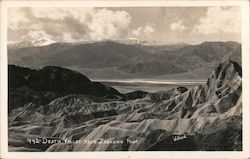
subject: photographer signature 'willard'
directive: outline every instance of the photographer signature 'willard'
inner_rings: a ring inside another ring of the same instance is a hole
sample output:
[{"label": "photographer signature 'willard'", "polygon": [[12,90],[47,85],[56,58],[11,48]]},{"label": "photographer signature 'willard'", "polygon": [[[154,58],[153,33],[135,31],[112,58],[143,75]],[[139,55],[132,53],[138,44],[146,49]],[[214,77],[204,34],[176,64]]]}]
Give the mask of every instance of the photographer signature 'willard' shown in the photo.
[{"label": "photographer signature 'willard'", "polygon": [[182,140],[187,138],[187,136],[185,135],[179,135],[172,137],[173,139],[173,141],[177,141]]}]

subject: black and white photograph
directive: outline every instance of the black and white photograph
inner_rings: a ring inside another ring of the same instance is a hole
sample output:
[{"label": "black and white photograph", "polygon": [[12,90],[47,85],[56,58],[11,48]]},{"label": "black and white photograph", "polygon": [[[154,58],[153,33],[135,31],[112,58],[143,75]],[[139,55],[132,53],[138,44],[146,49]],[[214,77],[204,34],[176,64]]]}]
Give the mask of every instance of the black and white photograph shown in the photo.
[{"label": "black and white photograph", "polygon": [[6,43],[7,57],[7,115],[7,152],[76,152],[129,151],[166,151],[239,152],[243,152],[243,117],[250,118],[244,114],[243,107],[249,109],[249,105],[244,105],[243,98],[249,99],[242,93],[250,88],[242,86],[244,73],[243,60],[248,60],[249,49],[243,57],[242,40],[245,36],[242,32],[242,5],[234,5],[170,6],[166,5],[160,6],[76,6],[72,7],[67,5],[63,7],[53,6],[41,7],[37,6],[7,7],[6,11],[7,25],[7,39]]}]

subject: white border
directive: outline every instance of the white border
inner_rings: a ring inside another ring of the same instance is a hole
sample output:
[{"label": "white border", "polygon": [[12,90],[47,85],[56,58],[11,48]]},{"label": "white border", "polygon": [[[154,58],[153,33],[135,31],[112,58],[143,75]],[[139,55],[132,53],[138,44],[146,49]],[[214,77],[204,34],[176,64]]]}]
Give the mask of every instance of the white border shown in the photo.
[{"label": "white border", "polygon": [[[249,65],[250,61],[249,54],[249,2],[246,0],[224,1],[213,1],[206,1],[136,1],[62,1],[0,1],[1,9],[0,7],[1,15],[1,41],[0,45],[1,47],[0,58],[1,62],[0,69],[1,76],[0,82],[1,94],[1,115],[0,113],[1,121],[1,141],[0,158],[26,158],[24,159],[33,158],[98,158],[102,158],[113,159],[124,158],[128,159],[135,158],[141,159],[158,158],[230,158],[250,158],[249,149],[250,151],[249,142],[250,144],[249,137],[249,100],[250,96],[249,91],[250,90],[249,83]],[[7,115],[7,49],[7,7],[116,7],[118,6],[123,7],[148,6],[152,7],[161,6],[241,6],[242,28],[241,36],[242,40],[242,57],[243,79],[243,147],[243,151],[239,152],[225,151],[221,152],[203,151],[148,151],[133,152],[135,151],[123,152],[115,151],[117,152],[34,152],[30,153],[24,152],[8,152]]]}]

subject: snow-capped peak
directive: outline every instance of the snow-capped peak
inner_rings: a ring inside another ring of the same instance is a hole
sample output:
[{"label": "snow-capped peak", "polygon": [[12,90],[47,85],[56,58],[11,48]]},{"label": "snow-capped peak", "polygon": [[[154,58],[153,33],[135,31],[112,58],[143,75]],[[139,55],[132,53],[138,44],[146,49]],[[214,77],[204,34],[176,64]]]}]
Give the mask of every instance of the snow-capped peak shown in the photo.
[{"label": "snow-capped peak", "polygon": [[49,45],[55,43],[56,41],[46,38],[41,38],[33,41],[32,42],[34,45],[36,47]]},{"label": "snow-capped peak", "polygon": [[137,45],[148,46],[163,45],[163,43],[158,41],[153,41],[139,40],[135,38],[129,38],[126,40],[120,40],[117,42],[123,43],[129,45]]},{"label": "snow-capped peak", "polygon": [[23,41],[19,42],[17,43],[18,42],[8,43],[8,47],[9,46],[12,48],[23,48],[30,47],[34,47],[34,44],[30,41]]}]

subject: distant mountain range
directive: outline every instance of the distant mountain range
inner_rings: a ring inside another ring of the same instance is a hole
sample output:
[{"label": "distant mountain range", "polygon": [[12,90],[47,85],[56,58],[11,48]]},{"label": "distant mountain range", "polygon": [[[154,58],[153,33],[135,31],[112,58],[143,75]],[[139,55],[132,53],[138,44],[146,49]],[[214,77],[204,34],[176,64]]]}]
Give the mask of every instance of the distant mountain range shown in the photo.
[{"label": "distant mountain range", "polygon": [[36,41],[13,44],[8,46],[8,62],[15,65],[31,67],[32,68],[39,68],[50,65],[64,67],[79,71],[92,79],[132,79],[136,78],[167,79],[195,79],[199,78],[206,79],[216,65],[225,60],[230,59],[241,63],[241,44],[234,42],[206,42],[196,45],[192,45],[184,43],[172,44],[163,44],[155,42],[138,41],[134,40],[122,41],[116,41],[106,40],[97,42],[93,41],[89,42],[85,41],[73,43],[56,42],[46,39],[40,39]]},{"label": "distant mountain range", "polygon": [[[36,47],[50,45],[54,43],[60,43],[77,44],[97,43],[100,42],[111,41],[113,40],[105,39],[107,40],[93,41],[85,41],[71,42],[67,42],[63,41],[59,42],[46,38],[40,38],[38,39],[29,41],[29,40],[22,41],[20,42],[10,43],[9,46],[11,46],[13,48],[19,48],[32,47]],[[185,45],[189,45],[183,42],[177,43],[173,43],[169,44],[158,41],[150,41],[133,39],[129,38],[131,39],[123,40],[116,40],[115,42],[128,45],[134,45],[151,46],[166,46],[166,45],[170,46]]]}]

